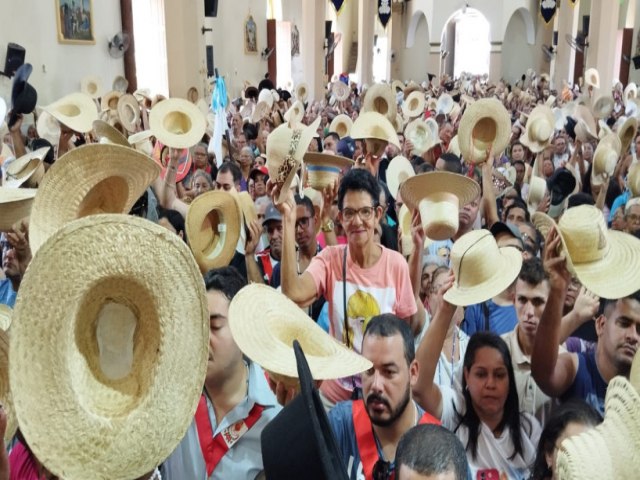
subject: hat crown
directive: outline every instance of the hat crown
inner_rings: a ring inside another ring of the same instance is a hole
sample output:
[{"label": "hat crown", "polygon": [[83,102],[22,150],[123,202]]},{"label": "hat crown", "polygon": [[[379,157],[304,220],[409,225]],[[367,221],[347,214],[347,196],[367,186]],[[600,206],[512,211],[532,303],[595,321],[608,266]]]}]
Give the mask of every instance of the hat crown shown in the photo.
[{"label": "hat crown", "polygon": [[497,274],[495,265],[499,265],[500,250],[492,234],[488,230],[483,229],[472,231],[461,237],[455,242],[451,251],[451,264],[455,275],[456,283],[459,289],[472,288],[488,281]]},{"label": "hat crown", "polygon": [[567,210],[561,218],[558,225],[566,246],[568,254],[572,263],[577,264],[593,262],[597,261],[603,258],[609,249],[609,243],[607,239],[607,229],[602,212],[595,207],[590,205],[581,205]]},{"label": "hat crown", "polygon": [[290,123],[285,123],[278,127],[269,134],[266,147],[267,153],[267,166],[269,170],[269,176],[277,183],[283,183],[289,176],[293,172],[297,169],[320,122],[321,117],[317,117],[315,121],[309,126],[303,125],[293,125]]}]

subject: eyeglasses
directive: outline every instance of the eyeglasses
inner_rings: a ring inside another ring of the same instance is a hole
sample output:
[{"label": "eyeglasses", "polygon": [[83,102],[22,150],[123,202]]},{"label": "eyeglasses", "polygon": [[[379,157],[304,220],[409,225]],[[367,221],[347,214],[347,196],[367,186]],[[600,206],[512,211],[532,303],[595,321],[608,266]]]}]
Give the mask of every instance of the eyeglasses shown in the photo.
[{"label": "eyeglasses", "polygon": [[632,214],[630,214],[626,216],[626,218],[627,220],[635,223],[638,222],[640,222],[640,215]]},{"label": "eyeglasses", "polygon": [[372,472],[372,476],[373,480],[387,480],[390,478],[391,468],[391,462],[382,460],[383,459],[379,459],[375,464]]},{"label": "eyeglasses", "polygon": [[306,229],[309,226],[310,218],[309,216],[305,216],[300,218],[296,220],[295,226],[296,230],[298,228]]},{"label": "eyeglasses", "polygon": [[369,206],[367,207],[363,207],[359,209],[345,208],[342,211],[342,215],[344,219],[348,222],[352,221],[357,214],[362,221],[366,221],[370,220],[373,216],[375,211],[374,207]]}]

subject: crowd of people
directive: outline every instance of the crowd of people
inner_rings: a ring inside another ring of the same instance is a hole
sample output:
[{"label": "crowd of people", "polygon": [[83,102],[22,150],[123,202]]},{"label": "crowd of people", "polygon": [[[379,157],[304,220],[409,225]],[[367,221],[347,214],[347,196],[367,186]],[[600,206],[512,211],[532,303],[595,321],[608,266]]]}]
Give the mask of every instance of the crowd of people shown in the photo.
[{"label": "crowd of people", "polygon": [[[0,100],[2,135],[0,206],[2,273],[0,281],[0,427],[7,447],[0,459],[0,480],[53,478],[228,479],[289,478],[534,480],[583,477],[602,471],[604,478],[633,478],[634,464],[624,465],[608,436],[633,428],[640,386],[632,373],[640,335],[640,136],[637,132],[640,102],[635,84],[605,88],[594,69],[586,70],[582,84],[553,89],[547,74],[528,71],[514,85],[471,74],[368,86],[354,84],[345,74],[329,83],[321,98],[313,98],[306,83],[288,92],[266,78],[215,110],[193,90],[182,98],[165,98],[141,89],[128,93],[126,83],[104,93],[98,79],[84,79],[80,90],[36,111],[27,64],[16,75],[9,105]],[[80,440],[64,446],[59,430]],[[43,412],[46,405],[63,403],[56,412]],[[316,383],[302,382],[306,367]],[[305,355],[294,354],[294,339]]]}]

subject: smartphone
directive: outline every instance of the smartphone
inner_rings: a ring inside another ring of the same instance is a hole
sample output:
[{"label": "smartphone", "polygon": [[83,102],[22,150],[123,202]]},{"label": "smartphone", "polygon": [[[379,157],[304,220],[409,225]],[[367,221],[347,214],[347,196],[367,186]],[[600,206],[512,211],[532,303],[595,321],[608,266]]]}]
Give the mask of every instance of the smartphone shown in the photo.
[{"label": "smartphone", "polygon": [[476,480],[500,480],[500,475],[497,469],[483,469],[477,471]]}]

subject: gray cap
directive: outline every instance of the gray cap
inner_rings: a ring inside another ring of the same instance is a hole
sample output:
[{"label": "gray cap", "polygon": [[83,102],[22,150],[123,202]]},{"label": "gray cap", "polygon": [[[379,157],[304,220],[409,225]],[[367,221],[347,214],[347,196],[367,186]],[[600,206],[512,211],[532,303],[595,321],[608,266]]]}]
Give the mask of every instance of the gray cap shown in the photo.
[{"label": "gray cap", "polygon": [[508,233],[513,237],[519,240],[522,247],[524,249],[524,244],[521,233],[516,225],[510,223],[496,222],[491,226],[490,231],[495,238],[501,233]]},{"label": "gray cap", "polygon": [[273,203],[271,201],[267,207],[265,211],[265,217],[262,223],[263,227],[270,221],[282,221],[282,217],[280,213]]}]

